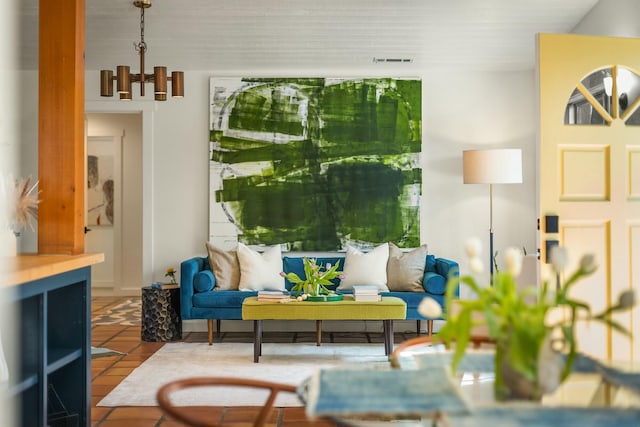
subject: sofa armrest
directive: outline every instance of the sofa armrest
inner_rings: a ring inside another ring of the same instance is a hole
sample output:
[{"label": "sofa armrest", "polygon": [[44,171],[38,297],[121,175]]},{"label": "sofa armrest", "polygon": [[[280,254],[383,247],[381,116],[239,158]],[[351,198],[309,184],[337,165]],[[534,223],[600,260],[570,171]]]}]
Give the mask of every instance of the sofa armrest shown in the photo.
[{"label": "sofa armrest", "polygon": [[[452,277],[459,277],[460,273],[460,268],[457,262],[444,258],[433,258],[427,264],[427,268],[424,275],[423,285],[427,294],[440,295],[444,295],[446,290],[446,285]],[[460,296],[460,285],[456,289],[456,296]]]},{"label": "sofa armrest", "polygon": [[180,301],[181,309],[181,315],[182,319],[191,319],[192,298],[193,298],[195,292],[194,287],[194,280],[197,273],[205,269],[208,262],[206,257],[194,257],[181,262],[181,274],[180,279],[181,283],[180,290],[181,297]]},{"label": "sofa armrest", "polygon": [[423,280],[423,287],[425,291],[428,295],[444,295],[446,291],[447,278],[435,272],[426,271],[424,275]]},{"label": "sofa armrest", "polygon": [[442,275],[449,280],[450,276],[457,277],[459,276],[459,264],[456,262],[448,259],[442,258],[436,258],[435,267],[436,272]]}]

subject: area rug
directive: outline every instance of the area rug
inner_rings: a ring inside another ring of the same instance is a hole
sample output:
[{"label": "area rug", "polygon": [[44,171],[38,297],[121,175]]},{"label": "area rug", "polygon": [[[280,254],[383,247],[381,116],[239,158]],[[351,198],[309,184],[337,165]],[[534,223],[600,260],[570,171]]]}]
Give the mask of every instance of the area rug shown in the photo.
[{"label": "area rug", "polygon": [[103,314],[92,319],[92,325],[109,325],[113,324],[129,326],[135,326],[140,325],[141,313],[141,299],[130,299],[108,310]]},{"label": "area rug", "polygon": [[[264,343],[260,363],[253,363],[253,343],[214,343],[213,347],[205,343],[167,343],[134,371],[97,404],[97,406],[157,406],[156,393],[161,386],[174,380],[191,377],[216,376],[250,378],[299,385],[319,368],[328,368],[347,365],[356,368],[364,366],[388,369],[389,363],[382,344],[342,344],[324,343],[319,347],[312,343]],[[171,400],[176,404],[183,406],[207,405],[224,406],[251,406],[262,405],[266,399],[266,392],[248,388],[217,388],[209,387],[186,390],[174,393]],[[294,395],[284,392],[276,401],[276,406],[303,406],[302,402]]]}]

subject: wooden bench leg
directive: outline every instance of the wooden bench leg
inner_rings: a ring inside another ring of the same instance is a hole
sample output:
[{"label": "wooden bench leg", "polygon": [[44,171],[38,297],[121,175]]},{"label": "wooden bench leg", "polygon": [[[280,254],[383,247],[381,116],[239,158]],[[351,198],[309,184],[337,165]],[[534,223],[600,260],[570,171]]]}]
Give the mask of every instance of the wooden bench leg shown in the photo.
[{"label": "wooden bench leg", "polygon": [[385,350],[385,355],[388,356],[392,353],[393,349],[394,332],[393,331],[393,320],[383,320],[383,330]]},{"label": "wooden bench leg", "polygon": [[427,335],[430,336],[433,334],[433,323],[434,321],[430,319],[431,320],[427,320]]},{"label": "wooden bench leg", "polygon": [[316,320],[316,344],[317,346],[321,346],[322,328],[322,320]]},{"label": "wooden bench leg", "polygon": [[262,320],[254,320],[254,363],[259,363],[259,358],[261,354],[262,340]]},{"label": "wooden bench leg", "polygon": [[420,334],[421,320],[417,320],[417,335],[419,336]]}]

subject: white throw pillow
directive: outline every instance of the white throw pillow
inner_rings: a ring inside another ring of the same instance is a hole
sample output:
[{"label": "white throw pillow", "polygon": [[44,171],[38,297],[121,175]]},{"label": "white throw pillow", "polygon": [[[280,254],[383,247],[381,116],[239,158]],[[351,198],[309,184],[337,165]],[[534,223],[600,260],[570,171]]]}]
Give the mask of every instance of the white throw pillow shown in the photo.
[{"label": "white throw pillow", "polygon": [[242,243],[238,243],[237,255],[240,267],[240,275],[239,290],[244,291],[275,290],[285,290],[285,285],[284,278],[279,275],[283,268],[280,245],[273,246],[267,249],[261,254],[251,249]]},{"label": "white throw pillow", "polygon": [[357,249],[347,245],[345,260],[343,271],[345,278],[341,280],[337,290],[352,290],[354,285],[374,285],[382,291],[388,291],[387,284],[387,265],[389,254],[388,242],[375,248],[366,254]]}]

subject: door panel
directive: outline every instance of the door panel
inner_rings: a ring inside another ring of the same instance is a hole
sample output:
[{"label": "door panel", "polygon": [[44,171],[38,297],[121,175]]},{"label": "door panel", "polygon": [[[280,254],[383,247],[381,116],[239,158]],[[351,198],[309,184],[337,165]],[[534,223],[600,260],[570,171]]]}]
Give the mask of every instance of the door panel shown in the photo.
[{"label": "door panel", "polygon": [[[620,292],[632,288],[640,291],[639,251],[640,195],[640,127],[626,119],[637,115],[634,93],[640,92],[640,82],[630,87],[617,76],[624,70],[637,74],[640,69],[640,39],[542,34],[538,37],[538,69],[540,102],[539,189],[539,215],[558,214],[560,222],[559,235],[541,233],[540,246],[544,252],[544,240],[557,238],[568,250],[574,267],[584,253],[594,253],[599,267],[597,272],[575,288],[574,296],[589,302],[595,311],[615,302]],[[578,333],[579,350],[607,359],[640,361],[640,337],[633,340],[595,324],[580,326]],[[630,330],[640,333],[640,313],[637,307],[633,312],[617,315],[616,319]],[[542,277],[549,277],[547,266],[543,266]],[[611,88],[604,87],[608,77]],[[575,119],[575,124],[564,124]]]},{"label": "door panel", "polygon": [[95,252],[104,254],[104,262],[92,267],[92,288],[113,290],[119,268],[116,255],[120,252],[117,248],[120,241],[119,237],[121,226],[121,196],[122,192],[121,183],[121,139],[112,136],[96,137],[91,135],[87,139],[87,184],[86,197],[87,211],[85,217],[87,222],[86,226],[90,230],[85,237],[85,252]]},{"label": "door panel", "polygon": [[[606,260],[610,257],[608,251],[610,236],[609,222],[605,220],[577,220],[575,221],[563,221],[560,229],[562,245],[568,248],[581,248],[584,253],[593,253],[597,260]],[[584,299],[587,294],[590,298],[590,305],[595,312],[603,310],[610,302],[610,291],[604,284],[610,281],[605,266],[599,261],[599,267],[594,274],[584,279],[572,289],[571,297],[580,300]],[[579,343],[581,351],[603,358],[608,358],[609,349],[605,343],[610,342],[607,330],[602,324],[593,322],[581,322],[576,329],[579,337],[585,337]],[[567,271],[573,271],[578,268],[578,258],[574,257]]]}]

